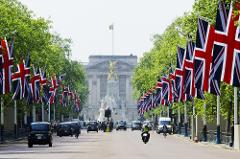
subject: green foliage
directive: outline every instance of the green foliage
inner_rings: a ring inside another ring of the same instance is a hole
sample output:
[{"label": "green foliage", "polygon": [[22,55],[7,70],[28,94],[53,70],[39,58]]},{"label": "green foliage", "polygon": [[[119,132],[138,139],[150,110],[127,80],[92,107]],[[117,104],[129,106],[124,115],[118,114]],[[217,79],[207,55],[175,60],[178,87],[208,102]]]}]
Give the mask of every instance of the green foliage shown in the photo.
[{"label": "green foliage", "polygon": [[[16,0],[0,0],[0,38],[7,37],[9,42],[14,41],[14,56],[15,64],[19,63],[19,59],[25,59],[28,52],[30,53],[31,63],[33,65],[36,67],[42,68],[46,70],[48,78],[54,75],[60,75],[66,73],[64,84],[69,85],[72,90],[76,90],[79,94],[81,99],[82,106],[86,98],[87,93],[87,89],[85,79],[85,73],[82,65],[75,61],[70,61],[71,51],[70,47],[71,45],[71,39],[65,39],[56,34],[51,33],[50,30],[52,26],[50,21],[40,17],[36,17],[28,8]],[[3,97],[7,106],[12,106],[11,95]],[[26,103],[23,101],[19,101],[18,104],[21,109],[27,110]]]},{"label": "green foliage", "polygon": [[[208,21],[213,25],[215,24],[216,13],[218,0],[196,0],[194,4],[191,12],[187,13],[180,17],[176,18],[174,22],[160,35],[154,35],[153,40],[154,47],[148,52],[144,54],[136,68],[134,72],[133,80],[132,81],[136,98],[138,98],[149,89],[153,87],[156,83],[157,79],[163,75],[163,73],[167,73],[170,64],[176,65],[176,49],[178,45],[185,48],[187,35],[191,35],[194,41],[196,37],[197,23],[197,18],[199,17],[203,18]],[[206,113],[208,121],[211,122],[215,119],[216,113],[216,96],[211,94],[205,93],[205,100],[194,99],[194,102],[196,109],[197,114],[200,116],[204,116],[204,111],[203,107],[205,101],[207,105]],[[226,120],[228,117],[233,98],[233,88],[223,83],[222,82],[221,89],[221,111],[222,115]],[[183,103],[175,103],[172,107],[176,113],[178,106],[183,110]],[[160,114],[162,107],[158,107],[158,108],[151,111],[150,114],[152,113],[156,115]],[[188,110],[190,115],[192,112],[192,107],[191,103],[187,103]],[[229,0],[226,1],[229,2]]]}]

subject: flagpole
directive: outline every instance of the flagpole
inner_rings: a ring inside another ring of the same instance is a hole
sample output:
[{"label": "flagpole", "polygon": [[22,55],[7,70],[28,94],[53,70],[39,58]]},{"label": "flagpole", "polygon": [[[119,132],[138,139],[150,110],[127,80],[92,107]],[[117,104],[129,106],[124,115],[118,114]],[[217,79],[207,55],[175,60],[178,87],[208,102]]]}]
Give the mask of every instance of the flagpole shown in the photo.
[{"label": "flagpole", "polygon": [[234,87],[234,149],[239,150],[240,150],[240,126],[238,120],[238,88],[236,87]]},{"label": "flagpole", "polygon": [[181,109],[179,105],[178,108],[178,133],[181,134]]},{"label": "flagpole", "polygon": [[184,106],[184,119],[185,133],[185,137],[189,136],[188,135],[188,127],[187,114],[187,106],[185,101]]},{"label": "flagpole", "polygon": [[50,102],[49,100],[48,107],[48,121],[51,122],[51,115],[50,112],[51,114],[50,107]]},{"label": "flagpole", "polygon": [[17,137],[17,102],[18,101],[14,100],[14,132],[15,140]]},{"label": "flagpole", "polygon": [[53,113],[53,121],[55,121],[56,117],[56,104],[54,102]]},{"label": "flagpole", "polygon": [[3,107],[4,104],[3,97],[1,97],[1,127],[0,125],[1,129],[1,141],[2,143],[4,139],[3,135],[4,137],[4,105]]},{"label": "flagpole", "polygon": [[36,109],[35,105],[33,105],[32,110],[32,121],[35,122],[36,122]]},{"label": "flagpole", "polygon": [[204,140],[202,140],[206,142],[207,140],[207,125],[206,112],[206,101],[204,101],[204,106],[203,104],[204,109],[203,122],[203,136]]},{"label": "flagpole", "polygon": [[44,102],[42,102],[41,108],[42,118],[42,123],[44,120]]},{"label": "flagpole", "polygon": [[112,57],[114,54],[114,24],[112,22]]},{"label": "flagpole", "polygon": [[221,134],[220,130],[221,132],[220,127],[220,95],[217,95],[217,133],[216,140],[216,144],[221,144],[221,139],[220,134],[221,136],[220,132]]}]

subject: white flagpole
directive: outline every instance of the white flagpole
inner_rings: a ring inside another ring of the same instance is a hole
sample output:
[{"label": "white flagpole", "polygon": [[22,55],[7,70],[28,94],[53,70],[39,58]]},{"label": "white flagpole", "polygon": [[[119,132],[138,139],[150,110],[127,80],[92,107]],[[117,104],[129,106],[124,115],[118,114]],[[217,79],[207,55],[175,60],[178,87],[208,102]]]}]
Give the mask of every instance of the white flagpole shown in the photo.
[{"label": "white flagpole", "polygon": [[181,109],[179,105],[178,108],[178,133],[181,134]]},{"label": "white flagpole", "polygon": [[184,119],[185,133],[185,137],[189,136],[188,135],[188,129],[187,131],[188,127],[187,114],[187,106],[185,102],[184,104]]},{"label": "white flagpole", "polygon": [[35,122],[36,122],[36,109],[35,105],[33,105],[32,110],[32,121]]},{"label": "white flagpole", "polygon": [[51,113],[50,115],[51,112],[50,107],[51,105],[49,100],[48,105],[48,121],[51,122]]},{"label": "white flagpole", "polygon": [[42,118],[42,123],[44,120],[44,102],[42,102],[41,108]]},{"label": "white flagpole", "polygon": [[18,101],[14,100],[14,133],[16,139],[17,137],[17,102]]},{"label": "white flagpole", "polygon": [[1,97],[1,123],[0,127],[1,131],[0,129],[1,133],[1,142],[3,142],[4,138],[3,139],[4,125],[4,105],[3,107],[4,104],[3,97]]},{"label": "white flagpole", "polygon": [[114,24],[112,22],[112,57],[114,54]]},{"label": "white flagpole", "polygon": [[240,126],[238,122],[238,88],[236,87],[234,87],[234,149],[239,150],[240,150]]},{"label": "white flagpole", "polygon": [[217,131],[216,144],[220,144],[221,143],[220,132],[220,95],[217,95]]}]

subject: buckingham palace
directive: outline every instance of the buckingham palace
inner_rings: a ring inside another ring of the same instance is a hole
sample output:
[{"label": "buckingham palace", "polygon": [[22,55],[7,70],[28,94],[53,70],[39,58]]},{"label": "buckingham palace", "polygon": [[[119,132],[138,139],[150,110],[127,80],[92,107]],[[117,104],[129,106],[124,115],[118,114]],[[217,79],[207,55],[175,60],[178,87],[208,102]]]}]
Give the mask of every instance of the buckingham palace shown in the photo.
[{"label": "buckingham palace", "polygon": [[118,79],[118,92],[121,104],[119,102],[119,107],[124,107],[125,111],[126,120],[130,122],[130,121],[138,119],[137,106],[137,101],[133,97],[133,89],[131,84],[131,80],[134,68],[137,64],[137,56],[132,55],[126,56],[121,56],[115,55],[113,56],[96,55],[92,56],[89,56],[89,61],[87,65],[85,65],[86,72],[89,92],[88,99],[82,111],[82,115],[83,115],[85,120],[95,120],[98,118],[101,101],[106,95],[107,91],[107,84],[109,68],[109,61],[115,61],[116,63],[115,69],[117,73]]}]

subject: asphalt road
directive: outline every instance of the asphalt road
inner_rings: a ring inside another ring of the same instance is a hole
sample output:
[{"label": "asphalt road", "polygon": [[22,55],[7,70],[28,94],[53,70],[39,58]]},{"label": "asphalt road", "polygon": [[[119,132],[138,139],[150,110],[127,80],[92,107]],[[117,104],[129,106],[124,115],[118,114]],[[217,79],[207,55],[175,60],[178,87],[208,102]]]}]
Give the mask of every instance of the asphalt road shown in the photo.
[{"label": "asphalt road", "polygon": [[148,144],[144,144],[141,140],[139,131],[121,131],[109,133],[101,133],[103,132],[95,133],[96,132],[86,133],[84,130],[78,140],[73,137],[61,137],[54,136],[53,148],[49,148],[48,145],[44,146],[34,145],[34,148],[27,148],[27,141],[23,141],[13,144],[8,144],[0,145],[0,158],[10,159],[27,159],[31,158],[38,159],[104,159],[176,159],[240,159],[240,152],[218,148],[212,146],[192,143],[175,136],[169,136],[165,139],[162,135],[159,135],[153,132],[151,134],[151,138]]}]

